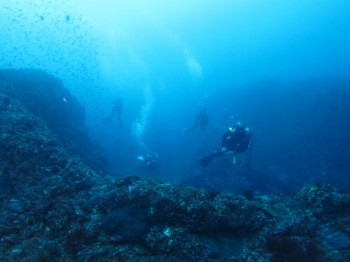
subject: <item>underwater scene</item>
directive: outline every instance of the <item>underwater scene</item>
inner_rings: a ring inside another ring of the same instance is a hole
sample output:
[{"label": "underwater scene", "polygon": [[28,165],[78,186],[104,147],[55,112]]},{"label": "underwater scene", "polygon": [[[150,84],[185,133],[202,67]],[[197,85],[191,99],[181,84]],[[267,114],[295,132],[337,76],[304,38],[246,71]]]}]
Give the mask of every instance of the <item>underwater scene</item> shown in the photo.
[{"label": "underwater scene", "polygon": [[265,262],[350,261],[350,2],[346,0],[285,0],[127,0],[0,0],[0,261],[200,261]]}]

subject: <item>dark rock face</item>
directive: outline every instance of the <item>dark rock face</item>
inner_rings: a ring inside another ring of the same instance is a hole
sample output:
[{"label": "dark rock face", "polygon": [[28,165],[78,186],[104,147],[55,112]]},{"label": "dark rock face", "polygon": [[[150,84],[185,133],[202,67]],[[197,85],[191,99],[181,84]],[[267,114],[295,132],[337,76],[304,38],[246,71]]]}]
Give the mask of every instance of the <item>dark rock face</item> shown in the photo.
[{"label": "dark rock face", "polygon": [[42,117],[47,123],[50,128],[56,133],[63,135],[67,132],[69,132],[68,129],[74,130],[77,128],[84,129],[85,114],[84,109],[70,92],[65,88],[60,80],[41,71],[33,70],[0,70],[0,77],[2,84],[2,89],[3,93],[13,98],[18,100],[31,112],[35,115]]},{"label": "dark rock face", "polygon": [[0,70],[0,91],[4,95],[3,107],[8,107],[10,98],[17,100],[34,115],[42,119],[56,136],[66,149],[79,156],[90,165],[100,170],[107,165],[106,160],[99,148],[90,141],[85,126],[85,112],[83,107],[71,93],[65,88],[60,80],[39,70]]},{"label": "dark rock face", "polygon": [[212,192],[176,185],[167,184],[155,179],[141,179],[137,177],[111,177],[98,175],[70,150],[66,148],[42,116],[32,113],[24,103],[0,89],[0,261],[7,261],[277,261],[350,261],[350,195],[327,185],[313,185],[305,187],[292,197],[262,196],[247,197]]}]

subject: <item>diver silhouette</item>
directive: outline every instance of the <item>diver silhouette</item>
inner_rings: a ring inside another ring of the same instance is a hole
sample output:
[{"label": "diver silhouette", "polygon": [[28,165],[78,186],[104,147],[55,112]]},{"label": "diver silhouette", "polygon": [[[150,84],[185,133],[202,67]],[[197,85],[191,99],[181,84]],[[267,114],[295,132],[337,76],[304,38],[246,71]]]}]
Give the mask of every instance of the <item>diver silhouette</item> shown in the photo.
[{"label": "diver silhouette", "polygon": [[123,128],[122,115],[123,106],[123,102],[121,98],[118,98],[111,103],[112,109],[112,110],[110,114],[106,119],[106,121],[112,121],[112,119],[116,117],[120,128]]},{"label": "diver silhouette", "polygon": [[237,164],[237,154],[243,153],[247,151],[247,155],[245,161],[240,166],[245,169],[249,167],[250,161],[252,156],[253,144],[253,138],[252,140],[253,135],[249,132],[249,128],[248,128],[241,122],[237,122],[235,129],[230,128],[227,132],[224,133],[222,137],[221,150],[215,151],[211,154],[202,158],[200,161],[200,165],[205,168],[214,158],[225,155],[229,154],[233,155],[233,164]]},{"label": "diver silhouette", "polygon": [[143,169],[152,170],[157,169],[159,166],[158,157],[157,153],[152,153],[154,154],[148,154],[145,156],[141,156],[143,155],[138,156],[137,159],[138,161],[137,166]]},{"label": "diver silhouette", "polygon": [[185,127],[184,132],[191,132],[199,128],[203,130],[207,125],[209,123],[209,119],[206,108],[202,108],[200,112],[196,115],[194,125],[190,128],[186,128]]}]

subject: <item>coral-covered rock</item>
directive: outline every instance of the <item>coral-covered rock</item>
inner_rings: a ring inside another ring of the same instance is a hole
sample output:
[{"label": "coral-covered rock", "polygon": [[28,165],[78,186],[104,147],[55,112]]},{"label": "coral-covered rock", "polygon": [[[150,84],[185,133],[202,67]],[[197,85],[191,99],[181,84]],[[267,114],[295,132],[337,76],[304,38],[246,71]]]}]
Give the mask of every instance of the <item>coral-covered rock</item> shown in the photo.
[{"label": "coral-covered rock", "polygon": [[60,80],[40,70],[0,70],[0,92],[3,96],[0,100],[2,110],[5,110],[11,107],[11,101],[18,101],[32,114],[45,122],[50,129],[66,149],[79,156],[90,165],[104,172],[106,164],[106,158],[103,154],[101,149],[90,141],[85,125],[85,111],[83,107],[71,93],[65,88]]},{"label": "coral-covered rock", "polygon": [[147,236],[146,241],[146,245],[156,254],[160,256],[165,260],[176,261],[174,260],[193,261],[214,261],[217,255],[214,253],[196,237],[188,233],[185,229],[181,228],[167,227],[161,227],[155,226],[151,230]]},{"label": "coral-covered rock", "polygon": [[305,204],[307,209],[315,214],[320,216],[324,215],[328,213],[336,213],[340,211],[345,212],[350,212],[350,198],[349,194],[345,194],[341,193],[335,188],[329,185],[311,185],[305,187],[299,192],[296,194],[295,198],[302,200]]},{"label": "coral-covered rock", "polygon": [[248,197],[208,191],[177,185],[168,184],[156,179],[143,179],[136,177],[112,177],[99,175],[61,141],[44,117],[34,113],[13,89],[13,93],[3,91],[5,80],[0,80],[0,261],[209,261],[348,261],[350,257],[350,195],[327,185],[313,185],[303,188],[292,197],[264,196]]}]

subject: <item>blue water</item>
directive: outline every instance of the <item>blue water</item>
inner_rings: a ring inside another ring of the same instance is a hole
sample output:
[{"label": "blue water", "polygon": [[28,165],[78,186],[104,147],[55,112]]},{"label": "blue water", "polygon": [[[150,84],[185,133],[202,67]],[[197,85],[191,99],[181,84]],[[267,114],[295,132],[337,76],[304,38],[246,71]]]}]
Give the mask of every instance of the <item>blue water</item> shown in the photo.
[{"label": "blue water", "polygon": [[[103,146],[111,161],[111,172],[117,175],[155,176],[173,182],[187,183],[218,190],[237,191],[247,189],[286,192],[308,183],[317,182],[331,183],[350,190],[349,172],[350,128],[348,123],[350,88],[350,2],[346,0],[302,1],[253,0],[243,1],[230,0],[126,1],[101,0],[97,1],[3,0],[0,4],[0,68],[31,68],[40,69],[59,78],[86,108],[86,124],[92,138]],[[239,119],[246,122],[257,139],[251,170],[246,175],[237,170],[225,159],[216,160],[207,170],[198,167],[198,159],[218,148],[222,134]],[[160,169],[150,172],[139,171],[136,167],[137,155],[158,152]],[[203,106],[208,109],[210,123],[206,129],[184,134],[182,128],[192,126],[195,116]],[[119,97],[123,100],[123,129],[119,128],[116,121],[107,122],[103,119],[110,114],[112,101]]]}]

